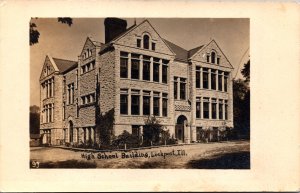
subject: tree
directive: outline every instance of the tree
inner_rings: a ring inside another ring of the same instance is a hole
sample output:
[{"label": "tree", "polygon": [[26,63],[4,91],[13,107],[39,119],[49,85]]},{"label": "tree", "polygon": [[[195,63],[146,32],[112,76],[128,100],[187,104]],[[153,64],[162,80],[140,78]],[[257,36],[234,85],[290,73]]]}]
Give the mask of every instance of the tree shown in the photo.
[{"label": "tree", "polygon": [[[114,125],[114,109],[112,109],[110,110],[104,114],[103,115],[100,111],[96,111],[101,113],[96,113],[96,129],[98,133],[99,131],[99,137],[101,145],[107,146],[111,145],[114,137],[113,127]],[[98,109],[100,108],[95,108]]]},{"label": "tree", "polygon": [[249,85],[250,79],[250,59],[245,65],[244,63],[244,67],[241,71],[245,79],[245,80],[240,79],[236,80],[233,81],[233,102],[234,106],[233,110],[234,114],[234,123],[235,127],[240,133],[241,134],[247,138],[251,137],[250,136],[250,89]]},{"label": "tree", "polygon": [[[31,46],[39,42],[40,34],[40,33],[37,29],[36,30],[37,26],[35,23],[31,22],[30,22],[30,46]],[[69,25],[69,28],[73,23],[73,19],[68,17],[59,17],[58,20],[58,22]],[[34,18],[37,19],[39,18]]]},{"label": "tree", "polygon": [[40,116],[39,107],[35,105],[34,106],[30,106],[30,134],[39,134],[40,128]]},{"label": "tree", "polygon": [[146,119],[145,124],[143,132],[143,136],[144,142],[146,145],[150,145],[152,143],[150,142],[158,144],[160,141],[160,135],[164,132],[161,125],[159,120],[157,120],[155,116],[149,116],[147,120]]},{"label": "tree", "polygon": [[248,60],[248,62],[244,64],[244,67],[241,71],[241,72],[245,79],[246,77],[246,81],[250,82],[248,81],[250,81],[250,60]]}]

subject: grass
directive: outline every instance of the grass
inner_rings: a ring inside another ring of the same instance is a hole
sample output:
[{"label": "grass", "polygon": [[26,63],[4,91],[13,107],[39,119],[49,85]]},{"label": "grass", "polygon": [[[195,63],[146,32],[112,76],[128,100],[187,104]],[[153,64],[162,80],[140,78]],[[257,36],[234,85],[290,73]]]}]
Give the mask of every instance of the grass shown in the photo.
[{"label": "grass", "polygon": [[234,153],[228,153],[215,156],[209,158],[194,160],[190,160],[187,164],[187,168],[204,169],[250,169],[250,152],[236,152]]},{"label": "grass", "polygon": [[[163,151],[161,152],[169,152],[173,150],[184,150],[187,154],[187,156],[171,156],[164,159],[162,157],[140,158],[135,158],[121,159],[121,157],[114,159],[104,159],[86,160],[81,157],[82,151],[77,151],[58,148],[41,148],[31,149],[30,155],[31,159],[40,163],[40,168],[121,168],[132,169],[139,168],[146,169],[151,168],[170,169],[175,168],[180,169],[184,168],[189,169],[250,169],[250,145],[249,141],[229,141],[229,142],[187,145],[168,147],[160,147],[137,150],[135,151],[146,153]],[[120,155],[121,151],[112,151],[106,154],[112,154],[116,152]],[[96,157],[98,153],[94,153]],[[130,153],[131,151],[126,152]]]}]

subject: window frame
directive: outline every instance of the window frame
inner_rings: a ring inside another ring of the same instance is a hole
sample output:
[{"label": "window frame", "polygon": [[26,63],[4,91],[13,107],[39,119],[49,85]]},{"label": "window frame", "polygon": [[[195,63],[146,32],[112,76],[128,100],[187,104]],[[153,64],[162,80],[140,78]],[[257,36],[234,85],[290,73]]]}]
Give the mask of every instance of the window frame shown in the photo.
[{"label": "window frame", "polygon": [[[138,80],[140,79],[140,72],[139,74],[140,68],[140,62],[139,55],[136,55],[138,57],[132,57],[135,56],[135,54],[131,54],[132,58],[131,56],[131,79]],[[134,68],[135,67],[137,68]]]},{"label": "window frame", "polygon": [[187,82],[186,84],[186,78],[180,78],[180,100],[186,100],[187,99],[187,95],[186,88],[187,90],[186,86]]},{"label": "window frame", "polygon": [[147,34],[146,33],[143,37],[143,47],[144,49],[148,49],[149,51],[150,47],[150,36]]},{"label": "window frame", "polygon": [[[125,52],[120,52],[120,78],[128,78],[128,68],[129,56],[128,58],[129,53]],[[127,56],[124,55],[128,54],[127,55]]]},{"label": "window frame", "polygon": [[[128,89],[121,89],[120,94],[120,114],[123,115],[128,115]],[[124,101],[126,102],[121,102],[123,101],[122,98],[123,96],[125,100]]]},{"label": "window frame", "polygon": [[131,115],[140,115],[140,94],[139,92],[141,91],[137,90],[132,90],[131,93]]}]

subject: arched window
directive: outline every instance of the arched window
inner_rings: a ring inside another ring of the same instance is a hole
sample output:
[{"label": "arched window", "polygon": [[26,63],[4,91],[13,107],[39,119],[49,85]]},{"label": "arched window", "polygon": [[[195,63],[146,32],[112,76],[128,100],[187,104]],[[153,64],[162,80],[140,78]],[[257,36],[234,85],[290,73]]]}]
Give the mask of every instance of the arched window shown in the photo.
[{"label": "arched window", "polygon": [[144,35],[143,39],[143,43],[144,49],[149,49],[149,36],[148,35]]},{"label": "arched window", "polygon": [[211,63],[215,63],[216,59],[216,55],[215,52],[211,52]]}]

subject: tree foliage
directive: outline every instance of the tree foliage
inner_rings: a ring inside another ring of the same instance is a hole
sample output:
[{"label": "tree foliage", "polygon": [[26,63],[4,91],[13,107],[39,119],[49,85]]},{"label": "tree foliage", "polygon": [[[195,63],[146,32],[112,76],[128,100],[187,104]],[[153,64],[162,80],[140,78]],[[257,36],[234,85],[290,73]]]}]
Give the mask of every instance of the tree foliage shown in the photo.
[{"label": "tree foliage", "polygon": [[111,145],[114,137],[113,129],[114,121],[114,109],[112,109],[104,114],[103,114],[99,111],[101,113],[96,113],[96,120],[97,130],[99,131],[100,135],[100,141],[101,145]]},{"label": "tree foliage", "polygon": [[29,124],[30,130],[30,134],[39,134],[40,128],[40,116],[39,107],[35,105],[34,106],[30,106],[30,118],[29,116],[30,122],[30,126]]},{"label": "tree foliage", "polygon": [[[30,46],[31,46],[39,42],[40,34],[41,33],[37,30],[37,26],[36,23],[32,22],[30,22]],[[63,24],[66,24],[70,27],[73,23],[73,19],[69,17],[60,17],[56,20],[59,20],[57,21]],[[39,18],[34,18],[37,19]]]},{"label": "tree foliage", "polygon": [[60,22],[64,24],[68,24],[69,26],[70,27],[73,23],[73,19],[69,17],[59,17],[58,20],[58,22]]},{"label": "tree foliage", "polygon": [[162,125],[161,125],[159,120],[154,116],[149,116],[147,120],[145,122],[143,133],[144,144],[147,145],[151,144],[151,142],[155,144],[158,144],[160,141],[160,135],[164,133],[164,130],[162,129]]},{"label": "tree foliage", "polygon": [[233,107],[234,115],[234,123],[235,127],[240,133],[241,134],[247,138],[251,137],[250,136],[250,89],[249,85],[250,79],[250,59],[245,65],[244,63],[244,67],[241,71],[243,75],[246,80],[239,79],[233,81],[233,101],[234,109]]},{"label": "tree foliage", "polygon": [[241,72],[245,79],[246,77],[246,81],[250,82],[248,81],[250,81],[250,60],[248,60],[248,62],[244,64],[244,67],[241,71]]},{"label": "tree foliage", "polygon": [[128,132],[129,131],[124,130],[122,134],[118,136],[114,141],[113,139],[113,143],[112,145],[118,149],[123,148],[125,148],[125,144],[126,144],[126,148],[131,148],[140,146],[139,145],[139,138]]}]

